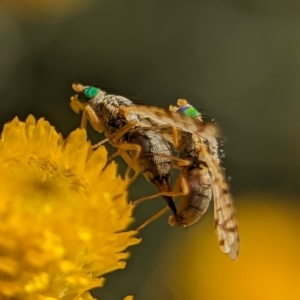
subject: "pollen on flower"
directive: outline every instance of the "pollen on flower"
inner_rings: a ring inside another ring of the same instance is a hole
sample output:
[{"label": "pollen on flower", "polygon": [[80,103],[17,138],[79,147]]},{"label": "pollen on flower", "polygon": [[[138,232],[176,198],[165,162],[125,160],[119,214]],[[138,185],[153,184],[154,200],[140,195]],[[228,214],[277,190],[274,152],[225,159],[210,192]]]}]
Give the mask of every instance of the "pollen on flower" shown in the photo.
[{"label": "pollen on flower", "polygon": [[102,146],[94,152],[86,137],[85,130],[74,130],[65,141],[46,120],[41,119],[37,121],[30,115],[25,122],[20,122],[17,118],[3,127],[0,143],[0,285],[0,299],[38,299],[42,300],[65,299],[79,299],[88,300],[92,298],[87,291],[94,287],[103,285],[104,280],[101,276],[111,271],[125,267],[124,260],[128,258],[127,247],[138,243],[139,239],[135,238],[136,231],[125,231],[132,220],[131,216],[133,208],[127,201],[126,183],[117,176],[117,166],[113,163],[103,170],[106,163],[107,152]]}]

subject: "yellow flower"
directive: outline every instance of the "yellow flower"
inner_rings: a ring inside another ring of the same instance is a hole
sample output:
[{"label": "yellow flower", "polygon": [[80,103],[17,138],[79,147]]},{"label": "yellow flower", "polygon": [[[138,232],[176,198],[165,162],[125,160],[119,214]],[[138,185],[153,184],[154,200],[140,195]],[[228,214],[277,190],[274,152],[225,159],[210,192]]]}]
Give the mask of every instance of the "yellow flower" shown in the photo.
[{"label": "yellow flower", "polygon": [[103,146],[94,152],[86,139],[86,130],[75,130],[65,141],[46,120],[41,119],[36,122],[33,116],[29,116],[24,124],[16,118],[10,123],[4,126],[0,143],[0,299],[52,300],[59,299],[93,299],[86,291],[94,287],[103,285],[104,279],[99,276],[117,269],[124,268],[128,253],[124,252],[127,247],[139,243],[138,239],[134,237],[136,231],[125,231],[131,221],[132,205],[127,203],[126,183],[117,176],[117,166],[113,162],[104,170],[107,154]]}]

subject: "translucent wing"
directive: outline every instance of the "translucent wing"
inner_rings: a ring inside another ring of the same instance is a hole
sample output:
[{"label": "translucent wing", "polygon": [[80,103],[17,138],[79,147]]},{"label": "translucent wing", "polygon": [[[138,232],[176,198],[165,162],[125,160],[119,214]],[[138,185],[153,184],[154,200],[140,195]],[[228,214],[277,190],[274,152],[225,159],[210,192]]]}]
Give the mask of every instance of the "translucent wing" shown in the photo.
[{"label": "translucent wing", "polygon": [[214,198],[214,210],[215,226],[215,230],[221,251],[227,254],[234,260],[236,259],[239,253],[239,235],[235,213],[231,195],[229,191],[229,186],[227,182],[227,179],[217,160],[212,156],[208,153],[206,149],[203,149],[205,160],[208,166],[211,173]]},{"label": "translucent wing", "polygon": [[204,122],[201,118],[193,119],[184,115],[164,109],[158,107],[152,106],[133,105],[126,107],[120,109],[121,113],[126,117],[131,114],[136,114],[142,119],[149,119],[158,125],[166,125],[177,128],[185,132],[189,132],[205,139],[209,140],[217,135],[217,127],[212,122],[208,121]]}]

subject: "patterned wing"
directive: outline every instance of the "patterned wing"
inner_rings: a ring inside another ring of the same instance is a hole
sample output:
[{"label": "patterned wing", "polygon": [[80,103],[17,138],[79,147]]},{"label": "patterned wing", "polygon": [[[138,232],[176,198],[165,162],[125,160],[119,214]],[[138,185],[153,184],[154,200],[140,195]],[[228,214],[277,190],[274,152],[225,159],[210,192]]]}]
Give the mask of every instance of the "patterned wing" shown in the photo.
[{"label": "patterned wing", "polygon": [[200,119],[202,118],[193,119],[185,115],[157,107],[151,106],[134,105],[127,107],[121,108],[120,111],[126,118],[133,114],[138,115],[142,119],[149,119],[158,125],[166,125],[171,127],[175,127],[182,131],[189,132],[205,139],[209,140],[217,135],[217,127],[211,122],[207,121],[205,122]]},{"label": "patterned wing", "polygon": [[[204,156],[208,166],[211,173],[214,198],[214,207],[215,229],[221,251],[227,254],[234,260],[238,257],[240,244],[239,241],[239,234],[238,230],[236,217],[231,195],[229,191],[229,186],[227,182],[227,179],[217,160],[207,152],[207,150],[203,149],[205,153]],[[205,146],[201,148],[206,148]]]}]

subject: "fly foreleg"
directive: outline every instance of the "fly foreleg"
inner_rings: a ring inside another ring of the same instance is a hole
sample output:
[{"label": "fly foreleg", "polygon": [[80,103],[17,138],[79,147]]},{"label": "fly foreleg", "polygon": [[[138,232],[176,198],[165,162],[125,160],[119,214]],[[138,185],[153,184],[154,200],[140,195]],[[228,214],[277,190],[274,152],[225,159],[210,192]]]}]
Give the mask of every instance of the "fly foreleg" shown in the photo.
[{"label": "fly foreleg", "polygon": [[110,138],[109,136],[110,142],[110,143],[114,146],[118,148],[120,147],[119,142],[124,136],[127,133],[136,126],[138,122],[134,120],[132,121],[131,121],[126,124],[121,128],[114,133]]},{"label": "fly foreleg", "polygon": [[[128,168],[125,173],[125,179],[129,180],[128,185],[129,186],[135,181],[138,176],[140,172],[140,168],[136,161],[137,161],[137,159],[140,155],[141,151],[141,147],[139,145],[135,144],[127,143],[125,143],[123,144],[118,145],[118,152],[119,154],[124,160],[129,167],[131,169],[134,171],[134,175],[129,179],[129,170],[128,172]],[[132,155],[130,156],[127,151],[131,151]]]}]

